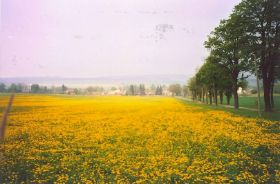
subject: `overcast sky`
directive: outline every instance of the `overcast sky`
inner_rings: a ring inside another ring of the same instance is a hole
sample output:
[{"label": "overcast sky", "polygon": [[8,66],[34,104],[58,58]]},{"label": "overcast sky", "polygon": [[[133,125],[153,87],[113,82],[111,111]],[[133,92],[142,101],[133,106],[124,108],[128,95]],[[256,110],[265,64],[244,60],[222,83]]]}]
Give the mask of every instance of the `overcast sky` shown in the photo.
[{"label": "overcast sky", "polygon": [[85,77],[121,75],[164,74],[181,74],[190,75],[195,73],[195,69],[202,63],[207,54],[207,50],[203,48],[203,43],[213,28],[219,24],[220,19],[228,17],[234,6],[241,0],[118,0],[0,0],[1,4],[0,61],[0,77],[40,76]]}]

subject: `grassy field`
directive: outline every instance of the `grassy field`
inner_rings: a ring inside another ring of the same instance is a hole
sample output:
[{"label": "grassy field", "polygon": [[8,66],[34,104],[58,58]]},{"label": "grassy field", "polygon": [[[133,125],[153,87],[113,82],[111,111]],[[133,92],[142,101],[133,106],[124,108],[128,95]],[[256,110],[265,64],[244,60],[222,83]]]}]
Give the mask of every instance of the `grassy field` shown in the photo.
[{"label": "grassy field", "polygon": [[[177,183],[280,183],[280,170],[279,166],[280,150],[279,146],[280,136],[279,122],[239,116],[217,109],[213,109],[173,98],[163,97],[97,97],[55,96],[17,95],[10,115],[6,139],[0,143],[0,183],[18,183],[22,182],[31,183],[106,183],[110,182],[129,183]],[[0,96],[1,111],[7,102],[7,97]]]},{"label": "grassy field", "polygon": [[[188,105],[195,106],[193,107],[198,107],[206,111],[212,110],[217,111],[223,111],[231,113],[237,115],[245,117],[254,118],[259,118],[259,115],[257,110],[253,108],[248,106],[244,108],[249,108],[251,109],[247,109],[241,108],[245,106],[242,106],[237,110],[233,108],[233,106],[230,107],[226,106],[221,106],[220,104],[217,106],[213,104],[212,105],[198,102],[196,101],[192,101],[192,100],[188,98],[186,99],[182,98],[180,100]],[[262,111],[261,114],[261,118],[266,120],[279,121],[280,121],[280,114],[278,110],[275,110],[277,111],[267,113],[267,112]],[[246,100],[246,96],[244,99],[241,99],[242,101],[245,99]],[[251,98],[252,97],[247,97],[247,98]]]},{"label": "grassy field", "polygon": [[[257,109],[257,97],[256,95],[254,96],[239,96],[239,102],[241,107],[252,108]],[[274,95],[275,109],[276,111],[280,111],[280,95]],[[264,109],[264,103],[263,96],[261,96],[261,108]],[[230,102],[230,105],[234,106],[234,99],[232,98]]]}]

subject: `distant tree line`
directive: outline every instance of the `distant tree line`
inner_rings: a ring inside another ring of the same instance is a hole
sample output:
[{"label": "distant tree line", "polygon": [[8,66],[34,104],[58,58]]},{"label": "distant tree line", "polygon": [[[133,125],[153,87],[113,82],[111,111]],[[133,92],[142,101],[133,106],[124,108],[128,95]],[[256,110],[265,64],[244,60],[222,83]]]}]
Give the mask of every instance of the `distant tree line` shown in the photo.
[{"label": "distant tree line", "polygon": [[146,89],[144,84],[136,85],[131,84],[131,86],[130,84],[127,90],[126,95],[132,95],[130,96],[138,95],[142,96],[146,95]]},{"label": "distant tree line", "polygon": [[40,86],[39,84],[35,84],[29,85],[18,83],[19,84],[13,83],[9,85],[3,84],[5,83],[0,83],[0,92],[3,93],[64,93],[67,91],[67,87],[64,85],[63,85],[59,87],[54,87]]},{"label": "distant tree line", "polygon": [[163,87],[161,86],[157,86],[155,90],[155,95],[162,95],[163,93]]},{"label": "distant tree line", "polygon": [[213,99],[217,105],[219,96],[222,103],[224,94],[227,98],[227,104],[232,95],[234,99],[234,107],[239,109],[238,88],[246,86],[246,78],[250,75],[254,75],[262,80],[263,92],[264,92],[265,112],[273,111],[274,103],[273,93],[276,81],[280,79],[280,0],[244,0],[235,7],[229,18],[221,21],[219,26],[212,31],[205,43],[205,47],[211,51],[202,67],[198,71],[194,77],[190,79],[188,84],[194,99],[209,100],[211,104]]},{"label": "distant tree line", "polygon": [[135,85],[132,84],[127,87],[126,95],[138,95],[142,96],[147,95],[154,95],[177,96],[186,96],[188,93],[188,87],[185,85],[183,86],[179,84],[170,84],[169,86],[161,85],[152,85],[147,89],[144,84],[136,85]]},{"label": "distant tree line", "polygon": [[47,94],[54,93],[63,94],[67,92],[68,88],[64,85],[56,87],[54,86],[50,87],[44,86],[37,84],[28,85],[19,83],[20,84],[13,83],[9,85],[3,84],[5,83],[0,83],[0,92],[3,93],[43,93]]},{"label": "distant tree line", "polygon": [[182,88],[180,84],[172,84],[169,86],[169,90],[172,94],[172,96],[181,96],[182,90]]},{"label": "distant tree line", "polygon": [[[127,86],[119,87],[118,88],[114,86],[110,88],[105,89],[104,87],[100,86],[91,86],[84,88],[74,88],[68,87],[64,84],[60,86],[45,86],[37,84],[28,85],[24,84],[17,84],[13,83],[9,85],[3,84],[5,83],[0,83],[0,93],[18,93],[53,94],[62,94],[85,95],[116,95],[114,94],[121,95],[129,95],[133,96],[138,95],[142,96],[149,95],[161,95],[174,96],[187,95],[187,86],[182,86],[179,84],[172,84],[168,86],[164,85],[152,85],[146,88],[145,84],[141,84],[137,85],[133,84]],[[117,93],[110,93],[110,91],[117,91]]]}]

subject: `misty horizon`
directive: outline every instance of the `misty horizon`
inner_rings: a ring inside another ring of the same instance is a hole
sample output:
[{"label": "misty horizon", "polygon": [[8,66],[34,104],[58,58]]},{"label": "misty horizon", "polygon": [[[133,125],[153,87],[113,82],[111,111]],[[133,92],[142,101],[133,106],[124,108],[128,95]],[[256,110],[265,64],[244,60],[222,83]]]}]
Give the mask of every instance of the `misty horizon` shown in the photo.
[{"label": "misty horizon", "polygon": [[181,85],[186,85],[187,81],[190,77],[189,75],[126,75],[124,76],[111,76],[89,77],[80,78],[70,77],[71,78],[63,77],[22,77],[4,78],[0,78],[0,83],[3,83],[9,85],[13,83],[18,84],[24,84],[28,85],[37,84],[45,86],[60,86],[63,84],[69,87],[77,87],[100,86],[114,86],[135,84],[158,85],[168,85],[172,84],[177,83]]},{"label": "misty horizon", "polygon": [[2,0],[0,4],[1,9],[0,34],[1,41],[0,50],[0,77],[50,77],[54,76],[76,78],[107,76],[146,75],[193,75],[198,67],[203,63],[208,51],[204,48],[203,43],[213,28],[219,24],[220,20],[229,15],[234,5],[238,4],[239,0],[232,0],[228,1],[216,0],[207,1],[202,5],[193,0],[186,1],[180,0],[173,1],[169,0],[159,1],[138,0],[134,1],[122,0],[117,2],[109,0],[96,1],[83,0],[78,2],[73,0],[47,1],[40,1],[32,0],[25,2],[18,0]]},{"label": "misty horizon", "polygon": [[4,79],[21,78],[58,78],[75,79],[84,79],[95,78],[114,77],[112,78],[119,77],[134,77],[151,76],[192,76],[193,74],[194,73],[190,74],[168,74],[162,73],[164,74],[144,74],[138,73],[140,74],[122,74],[116,75],[118,74],[112,75],[108,75],[110,74],[104,75],[106,74],[102,75],[82,76],[67,76],[51,75],[47,76],[49,75],[43,76],[44,75],[38,76],[40,75],[36,76],[8,76],[0,77],[0,78]]}]

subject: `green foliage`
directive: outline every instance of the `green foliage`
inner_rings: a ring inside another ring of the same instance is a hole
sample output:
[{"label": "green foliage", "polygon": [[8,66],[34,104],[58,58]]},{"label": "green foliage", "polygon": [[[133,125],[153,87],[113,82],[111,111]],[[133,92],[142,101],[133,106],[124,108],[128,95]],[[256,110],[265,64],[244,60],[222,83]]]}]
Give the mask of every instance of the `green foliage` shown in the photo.
[{"label": "green foliage", "polygon": [[6,90],[6,85],[3,83],[1,83],[0,86],[0,92],[5,92]]},{"label": "green foliage", "polygon": [[177,96],[181,95],[182,89],[181,85],[179,84],[172,84],[169,86],[169,90],[172,94],[173,95]]},{"label": "green foliage", "polygon": [[182,89],[183,93],[183,96],[187,96],[189,92],[188,86],[187,85],[183,85]]},{"label": "green foliage", "polygon": [[40,89],[40,86],[37,84],[32,84],[31,87],[31,92],[34,93],[39,93]]},{"label": "green foliage", "polygon": [[17,93],[22,92],[23,86],[22,84],[18,84],[12,83],[8,88],[8,90],[6,91],[13,93]]},{"label": "green foliage", "polygon": [[134,85],[130,85],[129,88],[128,95],[135,95],[135,90]]},{"label": "green foliage", "polygon": [[162,95],[163,94],[163,90],[162,86],[157,86],[156,88],[155,95]]},{"label": "green foliage", "polygon": [[[210,97],[212,88],[217,96],[215,90],[219,89],[221,93],[225,92],[226,96],[230,97],[233,93],[235,101],[235,108],[239,108],[238,96],[237,91],[239,87],[246,88],[247,86],[246,78],[252,73],[263,79],[264,95],[265,107],[266,111],[271,111],[273,104],[273,89],[275,81],[280,78],[280,0],[243,0],[240,4],[235,7],[229,18],[221,21],[219,25],[211,32],[204,46],[210,50],[210,54],[206,60],[206,64],[203,65],[196,75],[196,80],[193,80],[189,83],[196,98],[197,93],[201,93],[201,89],[208,88]],[[218,71],[222,71],[223,69],[226,75],[221,75]],[[226,76],[225,80],[221,80],[218,76]],[[217,66],[208,64],[209,63],[214,63],[222,68],[217,68]],[[220,81],[227,81],[223,84],[218,82]],[[229,90],[231,87],[232,91]]]},{"label": "green foliage", "polygon": [[118,89],[117,88],[113,86],[114,87],[111,87],[112,92],[113,91]]},{"label": "green foliage", "polygon": [[62,93],[65,93],[66,92],[68,88],[63,84],[61,88],[62,88]]},{"label": "green foliage", "polygon": [[140,84],[139,87],[139,92],[141,96],[145,95],[145,85],[144,84]]},{"label": "green foliage", "polygon": [[197,82],[196,76],[195,76],[191,78],[190,78],[188,82],[188,87],[192,94],[192,97],[194,101],[196,98],[196,96],[199,90],[199,86]]},{"label": "green foliage", "polygon": [[197,82],[198,84],[206,86],[209,89],[215,88],[216,89],[221,89],[229,87],[227,85],[229,82],[230,84],[230,77],[229,75],[224,68],[219,65],[213,61],[213,57],[208,57],[206,61],[202,67],[200,69],[196,75]]},{"label": "green foliage", "polygon": [[[88,86],[86,90],[88,93],[99,92],[103,92],[104,90],[104,88],[99,86],[90,86],[89,87]],[[67,88],[66,89],[67,91]]]},{"label": "green foliage", "polygon": [[[246,33],[246,40],[245,49],[247,53],[248,59],[251,63],[250,71],[255,73],[255,70],[258,69],[259,73],[258,75],[263,79],[264,94],[265,108],[266,111],[271,111],[273,107],[273,86],[275,82],[279,77],[280,71],[279,72],[280,60],[280,4],[280,0],[243,0],[240,4],[236,6],[233,14],[240,19],[246,23],[242,26],[243,30],[243,33]],[[254,67],[255,63],[258,68]]]},{"label": "green foliage", "polygon": [[253,89],[249,92],[251,92],[251,94],[257,94],[257,90],[255,89]]}]

